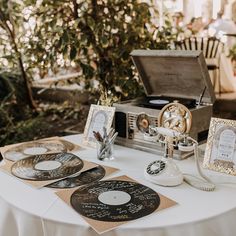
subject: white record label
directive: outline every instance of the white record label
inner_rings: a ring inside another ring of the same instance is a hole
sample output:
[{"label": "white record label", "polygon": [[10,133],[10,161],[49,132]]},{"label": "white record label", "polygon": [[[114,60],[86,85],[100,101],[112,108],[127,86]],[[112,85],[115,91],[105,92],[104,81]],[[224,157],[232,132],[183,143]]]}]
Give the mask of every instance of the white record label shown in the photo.
[{"label": "white record label", "polygon": [[49,170],[53,170],[59,168],[62,164],[60,162],[56,161],[48,160],[50,161],[44,161],[37,163],[34,167],[35,169],[40,170],[44,170],[48,171]]},{"label": "white record label", "polygon": [[27,155],[37,155],[46,153],[48,150],[46,148],[42,147],[34,147],[30,148],[27,148],[23,150],[23,153]]},{"label": "white record label", "polygon": [[102,193],[98,196],[98,200],[103,203],[109,205],[120,205],[128,203],[131,199],[131,196],[127,193],[123,191],[107,191]]},{"label": "white record label", "polygon": [[11,151],[10,151],[6,153],[5,156],[7,159],[14,161],[16,161],[25,157],[21,152]]},{"label": "white record label", "polygon": [[150,100],[149,103],[151,104],[160,105],[164,105],[169,103],[169,101],[168,100],[156,99],[154,100]]}]

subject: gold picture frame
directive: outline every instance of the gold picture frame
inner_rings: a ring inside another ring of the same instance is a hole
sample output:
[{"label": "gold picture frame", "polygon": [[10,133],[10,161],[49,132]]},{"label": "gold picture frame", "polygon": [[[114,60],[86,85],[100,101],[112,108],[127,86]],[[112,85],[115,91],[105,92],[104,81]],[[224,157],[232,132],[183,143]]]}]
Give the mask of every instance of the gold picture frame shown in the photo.
[{"label": "gold picture frame", "polygon": [[115,112],[115,107],[113,107],[97,105],[91,104],[90,108],[86,123],[83,136],[83,144],[88,145],[94,147],[96,147],[96,140],[94,136],[93,131],[99,132],[103,137],[103,127],[104,127],[108,130],[110,129],[112,124]]},{"label": "gold picture frame", "polygon": [[211,121],[209,131],[204,159],[203,163],[203,167],[220,172],[225,173],[236,176],[236,120],[232,120],[216,118],[212,118]]}]

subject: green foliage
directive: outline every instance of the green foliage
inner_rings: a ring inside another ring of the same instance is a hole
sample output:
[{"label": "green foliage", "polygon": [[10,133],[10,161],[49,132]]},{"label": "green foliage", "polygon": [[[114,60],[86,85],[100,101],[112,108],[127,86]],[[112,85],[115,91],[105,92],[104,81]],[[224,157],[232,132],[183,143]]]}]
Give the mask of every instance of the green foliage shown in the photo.
[{"label": "green foliage", "polygon": [[18,69],[18,62],[17,58],[19,57],[19,53],[16,47],[23,48],[24,43],[23,38],[25,31],[22,26],[24,21],[24,16],[22,13],[24,6],[22,2],[11,0],[0,0],[0,60],[0,68],[6,68],[10,71],[12,69]]},{"label": "green foliage", "polygon": [[230,57],[232,61],[236,61],[236,44],[232,46],[233,47],[229,49],[229,53],[228,57]]},{"label": "green foliage", "polygon": [[[11,124],[5,125],[1,122],[2,112],[0,108],[0,146],[15,143],[33,140],[53,136],[58,136],[65,135],[65,129],[69,127],[73,124],[74,125],[78,124],[78,120],[84,119],[88,115],[82,107],[78,104],[77,106],[66,103],[64,104],[45,104],[39,108],[41,108],[41,112],[35,116],[26,116],[25,113],[25,118],[17,121],[13,119],[11,120]],[[84,127],[85,126],[81,126],[82,129],[79,131],[82,132]]]},{"label": "green foliage", "polygon": [[[170,43],[175,36],[172,31],[173,28],[169,16],[165,15],[165,25],[161,30],[152,23],[152,17],[150,13],[150,5],[138,0],[74,0],[70,1],[60,0],[55,1],[43,0],[25,0],[21,1],[13,0],[0,0],[1,4],[0,11],[0,31],[3,32],[0,36],[0,55],[2,55],[2,61],[0,58],[0,67],[5,65],[9,68],[16,68],[19,63],[16,58],[21,59],[25,71],[27,75],[35,76],[38,73],[42,78],[51,71],[55,74],[62,69],[71,68],[81,72],[81,76],[77,79],[77,83],[81,84],[86,89],[93,93],[109,93],[119,98],[129,98],[138,96],[143,92],[140,86],[140,82],[129,55],[132,50],[137,49],[166,49],[170,47]],[[154,9],[154,14],[158,15],[158,11]]]},{"label": "green foliage", "polygon": [[7,128],[11,127],[15,121],[24,119],[28,117],[29,117],[29,112],[26,101],[26,92],[24,89],[21,74],[12,72],[0,71],[0,124],[0,128],[4,127]]},{"label": "green foliage", "polygon": [[34,139],[36,135],[40,136],[40,131],[42,126],[42,122],[43,120],[38,117],[24,121],[20,121],[11,126],[11,128],[10,129],[5,127],[5,128],[0,129],[0,146],[3,146],[8,144],[17,143],[25,141],[29,141]]},{"label": "green foliage", "polygon": [[[130,57],[130,52],[135,49],[167,49],[175,36],[169,16],[165,16],[165,26],[161,29],[152,24],[152,17],[149,10],[150,6],[138,0],[58,0],[54,1],[48,0],[0,0],[0,66],[9,72],[0,73],[0,140],[5,143],[20,141],[27,139],[33,139],[30,135],[30,131],[35,130],[39,133],[38,129],[41,118],[47,115],[56,118],[69,119],[80,114],[75,112],[75,108],[63,108],[44,109],[42,114],[37,117],[28,107],[35,108],[29,84],[29,78],[39,75],[40,77],[69,68],[80,72],[77,82],[97,98],[104,98],[110,103],[117,99],[124,99],[136,97],[143,93],[142,87]],[[11,71],[20,71],[15,74]]]},{"label": "green foliage", "polygon": [[26,19],[24,14],[27,9],[21,1],[11,0],[0,0],[1,5],[0,6],[0,44],[0,57],[2,57],[0,61],[0,68],[4,68],[7,67],[8,71],[16,70],[21,72],[21,76],[20,77],[23,83],[22,82],[24,92],[26,92],[26,96],[24,96],[25,101],[21,102],[26,103],[32,108],[35,109],[36,105],[33,100],[32,93],[30,86],[29,79],[25,67],[28,67],[24,63],[23,55],[24,51],[24,46],[27,41],[24,36],[26,33],[25,29],[23,26]]},{"label": "green foliage", "polygon": [[[7,143],[20,141],[22,137],[18,132],[19,127],[24,124],[25,120],[31,118],[33,114],[29,109],[26,102],[26,92],[24,89],[22,78],[20,73],[8,72],[4,71],[0,71],[0,130],[0,146],[5,145],[7,141]],[[18,137],[17,132],[19,135]]]},{"label": "green foliage", "polygon": [[34,10],[32,16],[36,17],[36,26],[34,32],[34,36],[29,43],[28,54],[33,55],[34,59],[31,63],[31,67],[39,67],[41,77],[48,73],[49,68],[56,72],[60,67],[73,66],[78,70],[81,71],[81,75],[77,83],[84,84],[85,88],[92,92],[110,91],[112,94],[122,98],[138,96],[142,91],[139,85],[140,82],[132,64],[129,54],[134,49],[165,49],[169,47],[171,36],[170,24],[161,31],[152,24],[149,9],[150,6],[137,0],[95,0],[81,1],[77,0],[69,1],[60,0],[54,1],[43,0],[41,4]]}]

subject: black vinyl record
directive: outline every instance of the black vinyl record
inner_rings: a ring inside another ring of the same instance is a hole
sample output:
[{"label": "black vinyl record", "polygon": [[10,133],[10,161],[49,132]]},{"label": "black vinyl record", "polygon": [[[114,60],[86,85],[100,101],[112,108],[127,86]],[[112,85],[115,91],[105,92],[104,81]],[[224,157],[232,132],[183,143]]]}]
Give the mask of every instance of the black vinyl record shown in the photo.
[{"label": "black vinyl record", "polygon": [[182,104],[186,106],[186,107],[190,109],[190,108],[194,108],[196,105],[196,100],[194,99],[178,98],[162,96],[155,96],[153,97],[145,97],[141,99],[138,100],[137,103],[138,106],[150,108],[157,109],[161,109],[166,105],[175,101],[177,101]]},{"label": "black vinyl record", "polygon": [[20,178],[28,180],[35,180],[39,181],[52,180],[66,177],[76,173],[80,171],[83,167],[83,161],[78,157],[73,154],[69,153],[56,153],[52,154],[47,154],[31,156],[18,161],[13,164],[11,170],[13,175]]},{"label": "black vinyl record", "polygon": [[101,179],[105,176],[105,169],[101,166],[100,165],[96,167],[88,170],[81,173],[77,176],[73,177],[69,177],[62,180],[57,181],[49,185],[47,185],[47,187],[56,188],[71,188],[81,186],[83,185],[92,183]]},{"label": "black vinyl record", "polygon": [[59,140],[58,141],[63,144],[64,148],[68,151],[66,152],[71,151],[74,149],[75,149],[75,145],[72,143],[66,140],[61,139]]},{"label": "black vinyl record", "polygon": [[12,161],[17,161],[30,156],[35,155],[40,155],[45,154],[51,152],[66,152],[70,151],[74,149],[74,144],[71,143],[65,140],[43,140],[41,141],[37,141],[28,143],[24,143],[17,146],[15,146],[9,149],[4,153],[4,157],[9,160]]},{"label": "black vinyl record", "polygon": [[80,188],[73,193],[71,197],[71,205],[77,212],[86,217],[94,220],[110,222],[114,222],[129,221],[137,219],[143,217],[152,213],[159,207],[160,203],[160,198],[158,194],[153,190],[148,187],[138,183],[128,181],[118,180],[107,180],[103,181],[99,181],[95,183],[84,186]]}]

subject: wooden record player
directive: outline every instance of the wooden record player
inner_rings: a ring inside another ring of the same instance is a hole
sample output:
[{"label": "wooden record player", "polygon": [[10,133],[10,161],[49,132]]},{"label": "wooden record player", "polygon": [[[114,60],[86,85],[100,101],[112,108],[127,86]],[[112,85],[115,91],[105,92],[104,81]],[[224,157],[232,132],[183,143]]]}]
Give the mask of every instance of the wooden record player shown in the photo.
[{"label": "wooden record player", "polygon": [[[144,134],[148,129],[149,125],[158,126],[158,117],[161,109],[168,104],[177,101],[185,106],[191,111],[192,117],[192,126],[189,135],[200,142],[204,141],[207,137],[210,121],[213,111],[213,105],[215,97],[204,57],[201,51],[187,51],[165,50],[134,50],[131,54],[132,59],[142,81],[145,90],[146,96],[132,100],[114,104],[116,108],[115,119],[115,128],[118,133],[117,143],[123,145],[154,153],[160,154],[163,150],[160,144],[155,143],[150,140],[145,139]],[[174,157],[178,159],[183,159],[183,153],[175,149]]]}]

